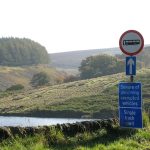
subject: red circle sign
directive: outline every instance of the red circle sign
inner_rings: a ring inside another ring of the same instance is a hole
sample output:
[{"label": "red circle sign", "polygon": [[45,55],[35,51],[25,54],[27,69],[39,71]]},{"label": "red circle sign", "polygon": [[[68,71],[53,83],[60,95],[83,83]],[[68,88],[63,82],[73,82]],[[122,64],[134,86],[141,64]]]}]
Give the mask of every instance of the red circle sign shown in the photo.
[{"label": "red circle sign", "polygon": [[134,30],[129,30],[125,32],[121,35],[119,42],[119,45],[121,50],[124,54],[129,55],[131,56],[136,55],[141,52],[144,46],[144,39],[143,37],[138,31]]}]

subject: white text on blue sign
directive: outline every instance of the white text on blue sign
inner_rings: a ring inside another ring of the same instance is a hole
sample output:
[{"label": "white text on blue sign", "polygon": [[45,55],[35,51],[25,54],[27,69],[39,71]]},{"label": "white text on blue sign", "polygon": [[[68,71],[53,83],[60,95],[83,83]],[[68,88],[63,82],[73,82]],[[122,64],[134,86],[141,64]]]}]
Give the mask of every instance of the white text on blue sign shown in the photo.
[{"label": "white text on blue sign", "polygon": [[141,92],[141,83],[120,83],[119,86],[119,106],[122,107],[139,107],[139,109],[142,105],[141,99],[142,101]]},{"label": "white text on blue sign", "polygon": [[141,128],[143,127],[142,118],[142,109],[140,108],[120,108],[120,126],[123,127],[128,127],[137,128]]}]

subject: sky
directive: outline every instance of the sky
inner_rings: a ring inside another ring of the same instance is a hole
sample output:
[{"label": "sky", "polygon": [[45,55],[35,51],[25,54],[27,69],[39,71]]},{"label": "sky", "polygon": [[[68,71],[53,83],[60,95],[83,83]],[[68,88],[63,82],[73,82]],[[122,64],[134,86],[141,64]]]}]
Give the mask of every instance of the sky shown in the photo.
[{"label": "sky", "polygon": [[47,51],[50,53],[78,50],[96,49],[105,48],[118,47],[121,34],[127,30],[132,29],[139,31],[144,37],[145,44],[150,44],[150,23],[149,19],[150,9],[150,0],[0,0],[0,37],[11,37],[28,38],[33,40],[37,42],[46,47]]}]

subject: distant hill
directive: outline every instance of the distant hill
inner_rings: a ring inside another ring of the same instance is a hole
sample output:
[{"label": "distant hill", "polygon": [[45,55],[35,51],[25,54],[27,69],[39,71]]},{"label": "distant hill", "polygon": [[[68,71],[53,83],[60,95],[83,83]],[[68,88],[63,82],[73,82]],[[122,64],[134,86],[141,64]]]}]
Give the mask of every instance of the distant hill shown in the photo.
[{"label": "distant hill", "polygon": [[[87,58],[85,57],[87,57],[96,55],[101,54],[116,55],[122,55],[121,57],[125,58],[124,57],[120,49],[118,48],[110,48],[106,49],[98,49],[88,50],[74,51],[68,52],[54,53],[50,54],[51,64],[51,66],[55,67],[61,70],[64,70],[68,72],[77,72],[82,60]],[[146,45],[142,53],[142,54],[139,55],[138,58],[140,61],[145,61],[145,58],[150,56],[150,45]],[[149,60],[149,58],[146,59],[147,60],[146,64],[148,64]]]},{"label": "distant hill", "polygon": [[[137,61],[141,63],[143,67],[149,68],[150,66],[150,45],[146,45],[144,48],[144,50],[138,55],[137,56]],[[116,55],[116,57],[118,57],[120,59],[125,59],[125,55],[123,54],[119,55]]]},{"label": "distant hill", "polygon": [[51,64],[51,66],[58,68],[69,69],[78,69],[78,68],[80,65],[82,60],[89,56],[101,54],[108,54],[112,55],[121,54],[121,51],[117,48],[110,48],[106,49],[98,49],[88,50],[74,51],[68,52],[54,53],[50,54]]},{"label": "distant hill", "polygon": [[48,54],[44,46],[43,46],[38,43],[26,38],[16,38],[10,37],[12,38],[0,38],[0,65],[7,66],[18,66],[27,65],[44,64],[48,64],[49,60]]}]

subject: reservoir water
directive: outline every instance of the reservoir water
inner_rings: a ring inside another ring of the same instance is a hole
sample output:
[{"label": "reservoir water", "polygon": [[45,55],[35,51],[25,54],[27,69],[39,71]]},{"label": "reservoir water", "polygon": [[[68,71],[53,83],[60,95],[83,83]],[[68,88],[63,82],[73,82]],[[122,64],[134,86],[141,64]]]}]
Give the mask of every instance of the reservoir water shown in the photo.
[{"label": "reservoir water", "polygon": [[82,119],[66,118],[42,118],[26,117],[12,117],[0,116],[0,125],[1,127],[6,126],[10,126],[17,127],[15,126],[24,127],[32,127],[53,125],[67,123],[74,123],[78,122],[87,121],[94,120],[92,119]]}]

